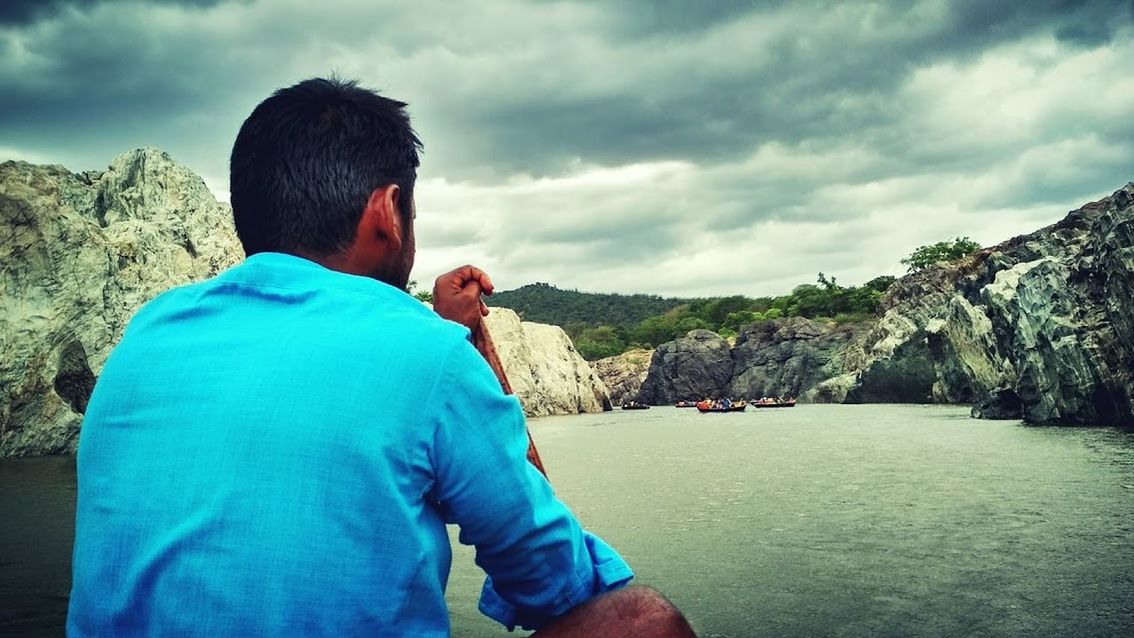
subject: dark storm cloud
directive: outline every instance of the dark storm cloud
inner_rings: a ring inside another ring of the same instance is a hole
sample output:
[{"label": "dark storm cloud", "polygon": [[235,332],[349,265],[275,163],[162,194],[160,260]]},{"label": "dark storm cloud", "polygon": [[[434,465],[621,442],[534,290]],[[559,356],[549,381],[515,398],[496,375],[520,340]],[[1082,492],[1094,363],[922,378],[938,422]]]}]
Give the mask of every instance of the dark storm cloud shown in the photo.
[{"label": "dark storm cloud", "polygon": [[[505,47],[492,70],[509,81],[498,83],[489,74],[458,91],[424,81],[413,106],[452,101],[455,107],[444,110],[447,126],[462,133],[463,144],[452,152],[429,158],[446,171],[468,170],[468,176],[526,171],[538,175],[558,174],[577,161],[616,165],[648,158],[716,162],[733,161],[770,141],[835,140],[852,131],[875,144],[904,143],[886,139],[895,117],[889,96],[917,67],[947,59],[975,56],[992,44],[1046,31],[1088,46],[1107,41],[1117,26],[1130,21],[1130,2],[1057,0],[1000,2],[965,0],[942,4],[943,11],[927,11],[925,2],[895,2],[857,13],[836,2],[641,2],[589,4],[601,16],[586,25],[597,32],[586,44],[612,56],[607,66],[596,60],[573,64],[566,49],[561,57],[514,65]],[[266,20],[274,29],[249,26],[220,46],[186,31],[167,37],[128,15],[118,26],[101,23],[84,34],[46,30],[30,56],[45,63],[7,80],[0,118],[13,123],[57,122],[72,127],[115,119],[141,129],[172,112],[201,112],[253,86],[263,94],[282,83],[278,57],[254,53],[278,51],[286,64],[295,46],[317,53],[320,39],[349,48],[389,37],[396,55],[411,56],[429,41],[412,39],[419,27],[403,29],[396,14],[388,30],[367,35],[342,24],[381,17],[385,11],[358,6],[307,31],[281,23],[269,4],[244,17]],[[527,82],[531,73],[544,73],[553,62],[562,64],[561,83]],[[554,34],[537,30],[517,46],[554,48]],[[115,3],[82,1],[46,3],[49,8],[68,6],[80,11]],[[745,30],[728,28],[745,20],[764,41],[757,46],[744,42]],[[14,15],[31,16],[30,2],[15,2],[7,9]],[[200,0],[169,4],[212,6],[222,3]],[[786,21],[792,28],[763,29]]]},{"label": "dark storm cloud", "polygon": [[[51,17],[60,11],[70,8],[82,11],[112,0],[4,0],[0,5],[0,25],[20,25]],[[152,2],[159,3],[206,7],[215,5],[226,0],[151,0]]]},{"label": "dark storm cloud", "polygon": [[[1134,2],[928,0],[879,3],[819,2],[535,2],[492,0],[476,3],[282,0],[148,3],[137,0],[6,2],[0,12],[0,152],[65,164],[75,169],[97,169],[122,150],[146,144],[165,148],[225,192],[228,150],[243,118],[272,91],[304,78],[336,72],[408,102],[425,146],[419,204],[423,259],[477,259],[500,268],[504,285],[540,280],[585,288],[687,292],[780,291],[823,270],[851,283],[889,268],[914,245],[962,233],[990,242],[1035,226],[1134,177],[1134,87],[1128,71],[1134,21]],[[661,268],[669,274],[657,285],[634,284]]]},{"label": "dark storm cloud", "polygon": [[[887,97],[918,67],[948,59],[968,60],[998,43],[1046,32],[1084,47],[1108,42],[1117,28],[1131,23],[1130,1],[1038,1],[994,2],[967,0],[943,3],[943,14],[928,15],[925,2],[898,2],[877,6],[862,17],[839,7],[839,3],[793,2],[783,10],[798,17],[793,28],[776,31],[755,58],[738,63],[730,57],[747,54],[744,43],[725,37],[714,46],[690,48],[691,56],[673,55],[671,73],[647,80],[638,75],[644,58],[678,49],[729,19],[746,19],[755,27],[777,20],[775,9],[759,3],[696,3],[683,14],[683,3],[670,3],[657,10],[650,2],[612,4],[617,17],[610,21],[610,43],[627,36],[639,38],[638,61],[631,56],[605,68],[584,69],[566,76],[556,93],[535,93],[503,103],[490,94],[468,105],[468,130],[485,132],[468,152],[499,159],[502,171],[527,170],[540,174],[557,172],[576,158],[615,164],[645,157],[702,161],[731,161],[768,141],[792,143],[807,139],[834,139],[851,132],[869,132],[889,128],[895,117]],[[591,71],[621,80],[622,90],[598,97],[576,89]],[[662,27],[689,26],[687,30],[657,32],[640,27],[637,17]],[[821,29],[809,37],[807,24]],[[703,4],[717,8],[706,15]],[[712,72],[723,66],[728,73]]]}]

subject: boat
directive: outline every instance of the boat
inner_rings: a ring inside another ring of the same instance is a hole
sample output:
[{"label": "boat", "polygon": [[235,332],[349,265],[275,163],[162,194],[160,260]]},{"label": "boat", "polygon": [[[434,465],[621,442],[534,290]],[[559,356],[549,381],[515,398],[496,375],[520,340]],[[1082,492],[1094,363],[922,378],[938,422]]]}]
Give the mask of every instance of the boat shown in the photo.
[{"label": "boat", "polygon": [[788,408],[793,407],[797,404],[795,399],[785,401],[767,400],[768,401],[762,399],[751,403],[752,407],[757,408]]},{"label": "boat", "polygon": [[748,404],[743,401],[732,402],[727,406],[711,401],[701,401],[696,404],[697,409],[702,413],[719,412],[743,412],[746,408]]},{"label": "boat", "polygon": [[697,407],[697,402],[693,401],[683,401],[685,400],[676,402],[674,407],[679,408],[690,408]]},{"label": "boat", "polygon": [[633,401],[622,405],[621,408],[623,410],[645,410],[651,407],[647,404],[640,403]]}]

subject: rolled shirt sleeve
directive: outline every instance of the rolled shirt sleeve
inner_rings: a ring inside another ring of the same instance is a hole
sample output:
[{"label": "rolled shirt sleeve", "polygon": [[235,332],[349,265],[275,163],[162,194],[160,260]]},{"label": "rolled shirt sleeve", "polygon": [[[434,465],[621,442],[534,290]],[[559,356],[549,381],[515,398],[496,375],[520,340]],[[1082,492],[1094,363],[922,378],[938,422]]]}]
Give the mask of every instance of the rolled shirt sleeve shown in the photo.
[{"label": "rolled shirt sleeve", "polygon": [[480,611],[509,628],[535,629],[598,594],[625,586],[634,576],[630,568],[614,549],[596,536],[584,531],[572,513],[557,499],[546,479],[526,459],[527,437],[522,410],[517,399],[503,394],[490,368],[470,344],[462,341],[450,351],[434,394],[439,409],[431,454],[435,475],[433,494],[449,521],[460,525],[459,542],[476,547],[476,562],[488,575],[481,596]]}]

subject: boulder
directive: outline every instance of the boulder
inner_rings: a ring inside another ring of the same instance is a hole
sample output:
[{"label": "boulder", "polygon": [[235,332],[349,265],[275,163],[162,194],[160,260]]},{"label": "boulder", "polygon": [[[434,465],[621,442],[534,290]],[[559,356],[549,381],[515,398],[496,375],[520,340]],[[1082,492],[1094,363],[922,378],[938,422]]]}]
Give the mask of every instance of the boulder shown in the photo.
[{"label": "boulder", "polygon": [[660,345],[653,354],[647,376],[641,387],[638,400],[653,405],[668,405],[680,400],[697,400],[708,397],[713,398],[726,396],[730,389],[733,367],[729,343],[717,334],[707,330],[693,330],[684,337]]},{"label": "boulder", "polygon": [[637,349],[615,356],[602,359],[592,362],[593,367],[609,392],[610,402],[616,406],[631,401],[638,400],[640,389],[648,374],[652,355],[652,351],[643,349]]},{"label": "boulder", "polygon": [[[105,172],[72,173],[62,167],[10,162],[0,164],[0,411],[0,457],[74,452],[85,406],[108,355],[137,308],[166,289],[212,276],[244,258],[227,204],[217,202],[201,179],[157,149],[138,149],[116,158]],[[511,310],[495,309],[488,319],[510,379],[529,415],[561,414],[610,409],[605,387],[559,327],[522,323]]]},{"label": "boulder", "polygon": [[505,308],[492,308],[490,314],[485,318],[510,384],[528,416],[537,416],[599,412],[612,409],[606,387],[593,369],[575,349],[569,337],[560,327],[530,322],[521,322],[515,311]]},{"label": "boulder", "polygon": [[744,328],[737,338],[731,353],[733,372],[728,394],[737,398],[758,398],[768,396],[799,396],[820,382],[843,372],[847,356],[853,351],[848,347],[862,329],[858,324],[839,326],[825,324],[798,317],[758,322]]},{"label": "boulder", "polygon": [[117,157],[105,172],[74,174],[61,167],[12,162],[0,164],[0,369],[0,456],[73,452],[83,411],[110,349],[137,308],[163,290],[214,275],[243,257],[227,205],[218,203],[198,176],[173,162],[166,153],[144,148]]}]

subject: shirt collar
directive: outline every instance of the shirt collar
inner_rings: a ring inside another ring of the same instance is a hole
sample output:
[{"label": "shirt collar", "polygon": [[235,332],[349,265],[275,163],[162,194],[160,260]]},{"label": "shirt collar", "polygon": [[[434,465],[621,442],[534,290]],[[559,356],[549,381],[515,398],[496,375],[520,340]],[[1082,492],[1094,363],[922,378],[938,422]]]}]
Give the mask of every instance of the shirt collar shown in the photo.
[{"label": "shirt collar", "polygon": [[266,286],[293,290],[330,289],[348,290],[382,299],[387,302],[416,306],[427,313],[429,309],[404,291],[373,278],[335,271],[308,259],[294,255],[274,252],[263,252],[247,257],[243,263],[223,273],[219,278],[235,283],[256,286]]}]

